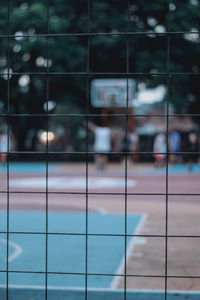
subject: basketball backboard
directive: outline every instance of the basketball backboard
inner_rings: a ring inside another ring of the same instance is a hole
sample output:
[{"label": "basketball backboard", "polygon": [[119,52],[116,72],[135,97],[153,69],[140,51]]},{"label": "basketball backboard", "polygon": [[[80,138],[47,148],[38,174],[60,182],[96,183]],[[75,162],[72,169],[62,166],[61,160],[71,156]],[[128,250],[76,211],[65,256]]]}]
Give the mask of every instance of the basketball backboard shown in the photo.
[{"label": "basketball backboard", "polygon": [[[128,107],[133,106],[133,101],[135,96],[136,84],[134,80],[132,79],[94,79],[91,84],[91,102],[92,106],[97,107],[126,107],[127,105],[127,99],[128,101]],[[128,91],[128,98],[127,95],[127,89]]]}]

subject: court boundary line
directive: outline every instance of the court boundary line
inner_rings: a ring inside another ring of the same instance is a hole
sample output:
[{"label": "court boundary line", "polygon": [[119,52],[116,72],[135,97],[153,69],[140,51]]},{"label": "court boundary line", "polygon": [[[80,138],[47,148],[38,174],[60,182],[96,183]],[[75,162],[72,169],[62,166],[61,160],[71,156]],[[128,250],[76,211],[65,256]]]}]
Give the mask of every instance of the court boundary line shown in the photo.
[{"label": "court boundary line", "polygon": [[[130,257],[133,252],[135,246],[138,242],[140,238],[133,236],[129,241],[127,249],[126,254],[124,254],[119,265],[115,274],[118,275],[123,273],[124,272],[125,262],[125,255],[127,263]],[[143,213],[141,216],[141,218],[138,223],[133,233],[134,235],[138,235],[140,232],[145,223],[148,216],[148,214],[147,213]],[[121,280],[120,276],[114,276],[109,286],[110,291],[111,290],[115,290],[119,284],[120,280]]]},{"label": "court boundary line", "polygon": [[[83,287],[75,287],[55,286],[48,286],[48,290],[61,291],[85,291],[85,288]],[[16,285],[12,284],[14,285],[9,285],[9,288],[12,289],[26,289],[41,290],[45,290],[45,286],[39,285]],[[162,290],[153,290],[148,289],[144,290],[140,289],[128,289],[127,292],[130,293],[141,293],[141,292],[146,294],[151,293],[164,293],[164,289]],[[99,292],[103,291],[108,292],[115,292],[117,293],[124,292],[124,289],[116,289],[104,288],[100,288],[88,287],[88,290],[96,292],[95,291]],[[181,290],[168,290],[167,293],[170,294],[178,293],[179,294],[187,294],[191,295],[196,294],[200,294],[200,291],[198,290],[191,291]],[[6,288],[6,284],[4,285],[0,285],[0,289],[2,288]]]}]

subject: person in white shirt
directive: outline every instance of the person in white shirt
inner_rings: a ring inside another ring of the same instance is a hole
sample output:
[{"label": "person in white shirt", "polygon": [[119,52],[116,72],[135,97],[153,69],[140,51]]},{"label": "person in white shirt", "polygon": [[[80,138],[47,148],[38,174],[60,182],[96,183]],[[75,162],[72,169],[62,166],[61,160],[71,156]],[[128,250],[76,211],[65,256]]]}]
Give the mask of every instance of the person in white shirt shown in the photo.
[{"label": "person in white shirt", "polygon": [[102,127],[98,126],[91,122],[88,122],[88,128],[92,131],[94,132],[94,151],[98,153],[98,154],[95,155],[95,163],[98,170],[102,170],[105,169],[108,159],[107,153],[111,151],[111,129],[108,127]]},{"label": "person in white shirt", "polygon": [[166,152],[167,148],[166,141],[166,137],[164,133],[160,133],[156,135],[154,141],[153,148],[155,160],[155,167],[161,168],[164,167],[166,158]]}]

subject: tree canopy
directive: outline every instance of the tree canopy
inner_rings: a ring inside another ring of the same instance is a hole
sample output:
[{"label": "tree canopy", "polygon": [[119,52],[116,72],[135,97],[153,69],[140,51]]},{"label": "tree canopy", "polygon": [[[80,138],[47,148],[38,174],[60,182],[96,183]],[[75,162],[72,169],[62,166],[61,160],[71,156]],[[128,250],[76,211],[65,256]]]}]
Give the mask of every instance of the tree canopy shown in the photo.
[{"label": "tree canopy", "polygon": [[[169,97],[174,106],[177,113],[200,112],[199,58],[200,38],[198,31],[200,22],[200,0],[172,0],[168,8],[166,0],[156,0],[152,1],[142,0],[92,0],[88,9],[88,0],[51,0],[49,12],[47,8],[47,0],[12,0],[9,9],[10,26],[8,26],[8,8],[2,0],[0,11],[0,38],[1,42],[0,53],[0,90],[1,112],[7,112],[8,96],[7,90],[8,80],[6,73],[10,73],[9,84],[10,94],[9,111],[15,114],[34,113],[45,113],[44,104],[49,99],[56,103],[55,113],[67,113],[86,112],[87,92],[87,72],[91,73],[88,80],[98,77],[125,77],[124,73],[131,73],[130,78],[134,78],[138,82],[144,82],[147,87],[155,87],[159,84],[167,85],[167,73],[182,73],[171,75],[169,81],[170,93]],[[10,120],[15,135],[19,136],[19,148],[23,149],[28,131],[33,128],[38,129],[45,126],[44,118],[15,117]],[[166,34],[166,32],[176,32],[176,34]],[[47,68],[50,73],[47,80]],[[88,32],[92,33],[88,39]],[[11,35],[8,40],[7,34]]]}]

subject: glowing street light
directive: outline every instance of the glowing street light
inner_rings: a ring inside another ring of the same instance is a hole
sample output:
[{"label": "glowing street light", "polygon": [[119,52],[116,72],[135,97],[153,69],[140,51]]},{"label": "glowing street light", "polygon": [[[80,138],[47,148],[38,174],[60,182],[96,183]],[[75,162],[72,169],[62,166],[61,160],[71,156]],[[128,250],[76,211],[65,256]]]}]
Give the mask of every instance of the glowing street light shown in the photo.
[{"label": "glowing street light", "polygon": [[50,132],[45,131],[43,132],[42,132],[39,138],[41,143],[45,144],[47,141],[50,142],[52,142],[54,140],[55,136],[55,134],[53,132],[49,131]]}]

